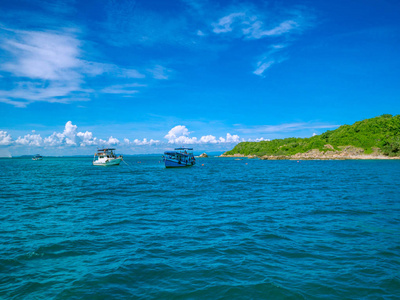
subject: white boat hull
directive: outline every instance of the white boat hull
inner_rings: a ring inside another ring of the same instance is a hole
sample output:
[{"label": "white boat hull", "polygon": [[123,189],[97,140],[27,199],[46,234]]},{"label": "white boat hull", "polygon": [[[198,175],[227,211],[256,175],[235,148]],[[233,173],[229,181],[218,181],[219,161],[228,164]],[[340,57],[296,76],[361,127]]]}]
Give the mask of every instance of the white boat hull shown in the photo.
[{"label": "white boat hull", "polygon": [[110,166],[119,165],[122,160],[122,158],[110,158],[106,159],[101,159],[94,161],[93,160],[93,165],[104,166]]}]

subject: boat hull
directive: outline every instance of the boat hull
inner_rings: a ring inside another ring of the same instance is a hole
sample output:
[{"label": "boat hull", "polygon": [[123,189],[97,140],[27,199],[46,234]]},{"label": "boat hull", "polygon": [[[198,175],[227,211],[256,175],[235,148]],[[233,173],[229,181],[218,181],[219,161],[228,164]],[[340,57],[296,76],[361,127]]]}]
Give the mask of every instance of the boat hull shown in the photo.
[{"label": "boat hull", "polygon": [[168,168],[174,168],[185,167],[189,167],[195,165],[195,162],[189,162],[187,163],[182,161],[180,162],[177,160],[168,159],[164,159],[165,167]]},{"label": "boat hull", "polygon": [[100,166],[113,166],[121,164],[122,158],[116,158],[114,159],[108,159],[104,161],[100,160],[98,160],[93,162],[93,165]]}]

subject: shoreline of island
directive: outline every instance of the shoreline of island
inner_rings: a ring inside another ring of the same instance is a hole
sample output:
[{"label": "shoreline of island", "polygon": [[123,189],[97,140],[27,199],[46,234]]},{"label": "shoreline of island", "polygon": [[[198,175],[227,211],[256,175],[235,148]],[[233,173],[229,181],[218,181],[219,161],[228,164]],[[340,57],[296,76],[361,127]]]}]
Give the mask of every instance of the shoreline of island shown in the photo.
[{"label": "shoreline of island", "polygon": [[292,156],[267,156],[247,155],[249,156],[243,155],[221,155],[217,157],[226,158],[246,158],[250,159],[271,160],[399,160],[400,157],[375,156],[369,155],[348,156],[334,157],[327,156],[323,157],[318,156],[312,157],[313,156],[307,157],[299,157],[294,155]]},{"label": "shoreline of island", "polygon": [[318,149],[313,149],[303,153],[297,153],[293,155],[247,155],[238,153],[231,155],[223,154],[218,157],[237,158],[260,159],[263,160],[396,160],[400,159],[400,156],[389,156],[383,155],[379,149],[375,149],[371,154],[365,154],[363,149],[349,146],[340,151],[335,150],[329,151],[321,151]]}]

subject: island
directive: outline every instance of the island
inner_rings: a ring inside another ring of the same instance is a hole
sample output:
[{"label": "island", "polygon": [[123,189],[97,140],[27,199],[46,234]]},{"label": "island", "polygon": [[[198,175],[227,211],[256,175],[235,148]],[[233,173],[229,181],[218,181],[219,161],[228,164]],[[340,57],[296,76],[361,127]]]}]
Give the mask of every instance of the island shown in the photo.
[{"label": "island", "polygon": [[294,138],[296,137],[268,141],[252,142],[242,142],[236,145],[233,149],[222,154],[221,157],[238,157],[259,158],[265,160],[277,160],[284,159],[305,160],[322,159],[320,160],[345,159],[400,159],[400,115],[393,116],[389,114],[385,114],[374,118],[362,120],[350,125],[343,125],[335,130],[326,131],[325,133],[308,138]]}]

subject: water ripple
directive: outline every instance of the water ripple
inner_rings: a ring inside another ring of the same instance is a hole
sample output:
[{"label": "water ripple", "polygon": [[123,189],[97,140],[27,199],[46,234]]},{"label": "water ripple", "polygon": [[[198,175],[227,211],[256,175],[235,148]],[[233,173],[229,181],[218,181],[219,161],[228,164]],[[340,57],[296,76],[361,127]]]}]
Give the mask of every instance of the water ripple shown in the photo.
[{"label": "water ripple", "polygon": [[0,295],[6,299],[276,299],[397,299],[400,292],[400,181],[400,161],[270,161],[211,158],[201,159],[196,167],[176,170],[163,168],[159,157],[126,157],[131,168],[124,166],[105,168],[93,167],[89,158],[46,158],[40,162],[24,159],[0,159],[1,236],[0,253],[0,271],[6,274],[0,282]]}]

